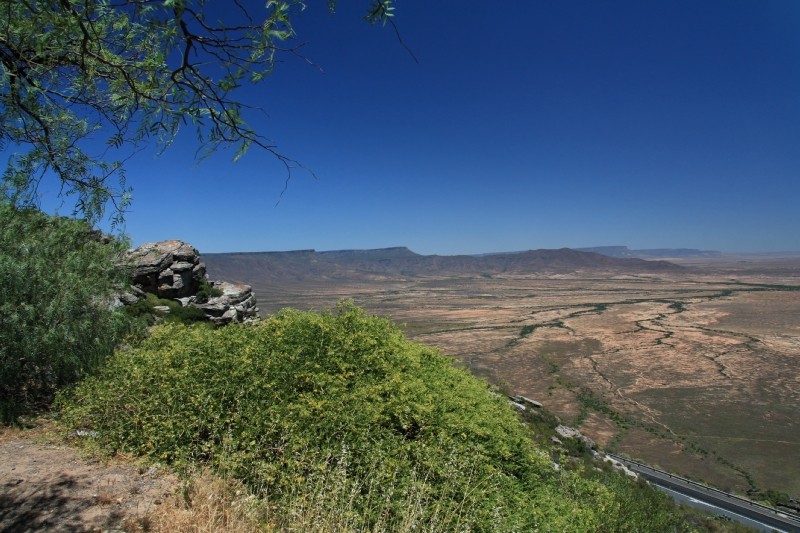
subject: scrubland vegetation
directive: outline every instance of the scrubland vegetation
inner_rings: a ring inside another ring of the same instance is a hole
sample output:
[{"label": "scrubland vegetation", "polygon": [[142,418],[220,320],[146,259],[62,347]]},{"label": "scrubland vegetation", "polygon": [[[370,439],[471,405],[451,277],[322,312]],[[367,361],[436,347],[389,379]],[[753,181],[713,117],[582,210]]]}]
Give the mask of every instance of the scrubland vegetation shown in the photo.
[{"label": "scrubland vegetation", "polygon": [[547,442],[554,420],[543,417],[522,421],[502,396],[434,348],[409,341],[390,320],[369,315],[346,301],[333,312],[317,313],[286,309],[259,323],[214,328],[189,318],[151,323],[149,312],[158,302],[149,299],[130,309],[116,309],[108,303],[120,280],[117,262],[123,243],[101,239],[86,223],[3,207],[1,279],[4,288],[2,332],[2,400],[4,424],[48,406],[57,391],[56,415],[67,432],[79,429],[95,437],[81,441],[103,453],[117,453],[167,465],[186,475],[187,487],[179,503],[134,526],[134,530],[183,531],[185,522],[213,530],[382,531],[691,531],[669,499],[649,487],[567,455],[568,446],[556,450]]},{"label": "scrubland vegetation", "polygon": [[107,307],[116,285],[125,279],[125,273],[115,262],[127,245],[123,241],[102,239],[86,222],[64,217],[51,217],[32,209],[17,209],[2,201],[0,205],[0,421],[8,425],[26,412],[49,405],[56,390],[77,380],[98,368],[125,336],[136,330],[137,321]]},{"label": "scrubland vegetation", "polygon": [[555,531],[679,531],[684,527],[661,495],[633,484],[615,474],[553,469],[550,456],[529,438],[528,430],[509,408],[506,401],[434,349],[407,341],[393,323],[343,303],[335,313],[314,313],[285,310],[255,326],[233,326],[217,329],[168,324],[157,327],[138,347],[116,353],[97,376],[89,378],[60,399],[65,424],[98,432],[97,444],[106,450],[142,456],[183,468],[207,465],[220,475],[240,480],[252,494],[269,502],[279,527],[294,527],[294,522],[335,521],[339,530],[388,531],[408,530]]}]

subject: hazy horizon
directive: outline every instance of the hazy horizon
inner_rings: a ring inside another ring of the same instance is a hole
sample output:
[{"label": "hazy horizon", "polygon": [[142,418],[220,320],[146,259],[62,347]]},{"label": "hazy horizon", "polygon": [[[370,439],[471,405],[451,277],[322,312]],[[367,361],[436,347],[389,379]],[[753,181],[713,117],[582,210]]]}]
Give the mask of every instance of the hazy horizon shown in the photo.
[{"label": "hazy horizon", "polygon": [[[657,247],[633,248],[623,245],[610,245],[569,247],[565,246],[550,248],[531,248],[515,250],[506,250],[469,253],[453,253],[449,254],[432,252],[428,253],[423,253],[404,245],[391,245],[366,248],[358,248],[350,247],[331,249],[303,248],[271,250],[273,249],[245,249],[214,251],[198,250],[204,254],[266,253],[285,253],[314,251],[319,253],[332,252],[402,249],[407,249],[412,252],[421,255],[455,256],[460,255],[470,256],[481,255],[494,255],[520,253],[528,251],[569,249],[578,251],[590,249],[625,247],[632,252],[675,251],[692,251],[700,253],[716,253],[733,256],[740,255],[779,255],[783,254],[792,255],[800,255],[800,250],[780,250],[756,252],[739,250],[735,251],[725,251],[709,249],[700,249],[684,247]],[[139,245],[144,243],[135,243]]]},{"label": "hazy horizon", "polygon": [[[190,242],[202,251],[377,248],[398,242],[421,254],[451,255],[624,243],[633,249],[682,247],[740,253],[800,250],[800,34],[800,1],[743,2],[713,0],[654,3],[626,0],[610,3],[576,0],[568,2],[400,2],[394,18],[403,40],[419,60],[417,64],[389,27],[370,26],[361,19],[366,3],[340,1],[334,16],[323,5],[311,4],[294,19],[302,56],[285,55],[265,84],[246,89],[238,96],[256,108],[247,118],[283,154],[300,162],[317,176],[296,167],[285,192],[286,170],[275,158],[253,149],[234,165],[232,151],[222,151],[195,165],[196,137],[187,127],[162,157],[147,149],[129,159],[127,177],[135,198],[123,230],[137,243],[177,238]],[[39,192],[52,195],[59,187],[43,184]]]}]

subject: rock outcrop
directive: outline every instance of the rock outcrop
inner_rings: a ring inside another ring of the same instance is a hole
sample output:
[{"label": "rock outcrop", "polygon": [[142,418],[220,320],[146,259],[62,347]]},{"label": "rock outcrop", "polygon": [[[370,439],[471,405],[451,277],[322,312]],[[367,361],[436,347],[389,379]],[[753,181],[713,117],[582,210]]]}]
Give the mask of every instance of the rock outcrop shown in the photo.
[{"label": "rock outcrop", "polygon": [[526,408],[531,407],[529,408],[542,409],[544,404],[521,395],[518,396],[509,396],[509,399],[513,402]]},{"label": "rock outcrop", "polygon": [[179,240],[169,240],[153,243],[146,243],[128,252],[128,259],[133,263],[132,284],[145,292],[154,294],[160,298],[176,299],[191,296],[197,293],[202,282],[207,279],[205,266],[200,260],[199,252],[191,245]]},{"label": "rock outcrop", "polygon": [[596,449],[596,443],[590,438],[582,434],[578,429],[562,425],[558,425],[555,430],[561,437],[573,439],[580,441],[590,450]]},{"label": "rock outcrop", "polygon": [[222,292],[221,296],[212,296],[204,303],[193,302],[190,304],[202,309],[211,320],[218,324],[224,324],[234,321],[241,322],[257,315],[256,299],[249,285],[218,281],[209,283],[213,288]]},{"label": "rock outcrop", "polygon": [[614,470],[616,470],[622,473],[627,476],[635,479],[639,477],[637,473],[629,469],[626,465],[619,461],[613,458],[606,455],[602,455],[602,460],[610,464]]},{"label": "rock outcrop", "polygon": [[[146,243],[128,252],[127,259],[132,267],[132,291],[119,298],[123,304],[135,303],[147,293],[153,294],[159,298],[177,300],[183,307],[192,306],[203,310],[209,320],[219,325],[256,319],[259,315],[255,297],[250,286],[222,281],[208,281],[206,269],[198,251],[192,245],[180,240],[169,240],[160,242]],[[212,294],[197,294],[205,284]]]}]

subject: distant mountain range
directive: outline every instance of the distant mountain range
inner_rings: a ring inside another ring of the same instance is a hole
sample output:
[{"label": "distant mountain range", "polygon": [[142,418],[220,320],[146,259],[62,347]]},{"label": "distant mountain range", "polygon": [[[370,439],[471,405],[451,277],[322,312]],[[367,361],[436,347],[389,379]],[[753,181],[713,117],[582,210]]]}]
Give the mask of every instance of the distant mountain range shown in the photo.
[{"label": "distant mountain range", "polygon": [[601,247],[579,248],[575,249],[580,251],[597,253],[611,257],[622,258],[640,258],[644,259],[659,258],[688,258],[719,257],[724,254],[718,251],[714,251],[684,248],[638,249],[632,250],[625,246],[603,246]]},{"label": "distant mountain range", "polygon": [[249,283],[271,281],[343,280],[374,279],[399,277],[514,274],[535,273],[571,273],[581,271],[607,271],[631,273],[646,272],[665,272],[681,270],[680,266],[664,261],[653,261],[632,257],[616,257],[591,251],[583,251],[564,248],[507,253],[445,256],[416,254],[404,246],[380,249],[324,251],[304,250],[281,252],[251,252],[202,254],[207,268],[214,276]]}]

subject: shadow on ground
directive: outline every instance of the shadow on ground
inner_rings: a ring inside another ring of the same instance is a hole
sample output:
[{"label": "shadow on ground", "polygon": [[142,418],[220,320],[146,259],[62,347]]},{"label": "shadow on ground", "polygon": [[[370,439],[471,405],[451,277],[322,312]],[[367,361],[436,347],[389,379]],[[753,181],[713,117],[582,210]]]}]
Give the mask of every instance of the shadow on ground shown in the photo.
[{"label": "shadow on ground", "polygon": [[[124,516],[121,510],[115,510],[110,507],[111,502],[102,501],[102,495],[77,495],[78,488],[92,483],[88,480],[62,473],[49,479],[47,483],[30,483],[23,479],[15,478],[5,480],[0,487],[0,532],[16,532],[67,531],[72,532],[91,531],[97,528],[103,529],[114,524],[119,524]],[[95,516],[94,523],[88,524],[84,522],[86,511],[95,506],[109,506],[99,516]]]}]

